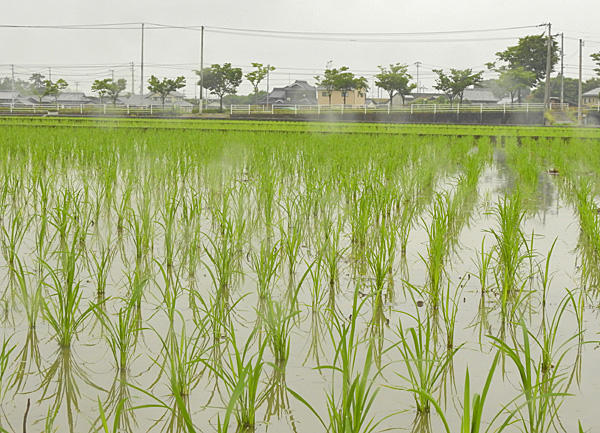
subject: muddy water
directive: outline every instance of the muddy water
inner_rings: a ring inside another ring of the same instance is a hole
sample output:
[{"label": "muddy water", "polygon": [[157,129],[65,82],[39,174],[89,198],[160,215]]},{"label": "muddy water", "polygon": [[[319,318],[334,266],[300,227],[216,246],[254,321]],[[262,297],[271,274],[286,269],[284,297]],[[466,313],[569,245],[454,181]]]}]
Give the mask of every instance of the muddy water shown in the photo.
[{"label": "muddy water", "polygon": [[[117,370],[103,335],[107,333],[94,315],[86,320],[70,349],[60,349],[47,322],[40,317],[35,331],[30,330],[18,298],[12,294],[8,271],[3,281],[2,332],[15,346],[5,373],[0,424],[9,431],[20,431],[29,401],[31,405],[27,417],[28,431],[93,431],[100,428],[99,400],[112,424],[120,400],[126,409],[121,420],[122,431],[179,431],[182,427],[173,413],[161,408],[139,408],[156,402],[151,396],[176,407],[169,385],[169,370],[164,345],[170,324],[164,302],[165,279],[157,265],[163,259],[164,232],[156,227],[150,276],[142,303],[140,328],[130,366],[123,373]],[[491,213],[499,199],[515,185],[500,149],[496,150],[493,163],[486,167],[479,180],[476,200],[448,259],[444,281],[456,295],[457,311],[454,344],[459,349],[433,392],[452,426],[457,426],[462,405],[465,373],[469,368],[472,392],[480,392],[495,354],[490,335],[512,344],[513,338],[522,343],[519,328],[501,317],[497,287],[482,296],[476,268],[482,247],[489,252],[495,241],[490,231],[497,229],[497,221]],[[341,385],[338,375],[318,367],[334,362],[334,344],[339,341],[327,331],[333,314],[346,324],[351,314],[354,291],[365,290],[367,279],[354,277],[351,258],[346,253],[340,261],[340,283],[335,293],[333,313],[329,308],[327,283],[322,281],[324,300],[312,309],[314,281],[309,275],[300,288],[297,305],[299,311],[292,328],[289,360],[284,373],[265,363],[259,389],[272,388],[258,412],[256,431],[287,432],[324,431],[322,426],[310,410],[286,391],[286,386],[302,396],[323,418],[327,420],[327,396],[334,385],[337,399]],[[395,344],[399,344],[398,323],[415,326],[407,313],[425,315],[431,306],[428,297],[413,293],[407,283],[418,288],[427,286],[427,226],[431,217],[425,212],[411,230],[406,256],[396,255],[390,292],[383,309],[385,318],[380,328],[371,327],[372,301],[366,298],[357,321],[359,338],[380,338],[382,349],[370,373],[382,368],[375,381],[378,394],[369,416],[381,422],[374,431],[442,431],[441,419],[433,412],[429,417],[417,416],[410,384],[405,381],[406,367]],[[534,203],[522,222],[523,233],[533,241],[533,257],[523,262],[521,273],[526,295],[518,312],[535,338],[541,338],[542,309],[539,274],[555,241],[549,267],[551,278],[545,309],[550,320],[569,289],[577,295],[581,285],[580,259],[577,247],[580,229],[576,214],[559,192],[560,178],[541,172],[537,195],[526,198]],[[559,391],[573,394],[563,398],[553,430],[575,431],[578,419],[586,429],[598,427],[597,404],[600,381],[597,365],[600,361],[596,343],[583,344],[579,350],[572,338],[578,331],[573,309],[568,307],[558,327],[555,348],[564,357],[558,366],[563,381]],[[228,370],[231,352],[212,347],[214,342],[203,335],[186,369],[192,376],[187,404],[199,431],[214,431],[228,399],[227,388],[200,359]],[[249,255],[244,253],[231,297],[236,302],[231,318],[238,344],[242,348],[255,325],[261,308]],[[173,326],[179,336],[184,326],[188,337],[198,328],[190,304],[189,288],[207,299],[214,291],[206,253],[193,280],[176,263],[171,280],[179,282],[181,291]],[[102,308],[114,319],[128,294],[127,282],[133,271],[134,244],[126,237],[118,249],[108,277],[107,300]],[[515,365],[505,357],[496,371],[483,417],[488,422],[521,393]],[[600,331],[596,294],[588,292],[584,302],[584,340],[597,340]],[[79,272],[83,294],[82,307],[98,300],[94,294],[94,276],[82,262]],[[301,244],[295,284],[307,270],[316,253],[314,246]],[[31,282],[36,282],[32,253],[34,232],[28,233],[19,254],[32,271]],[[273,298],[285,299],[291,282],[283,269],[273,292]],[[440,316],[435,349],[442,354],[445,340],[443,320]],[[357,371],[362,371],[367,346],[363,341],[357,355]],[[439,183],[438,189],[453,188],[452,178]],[[212,231],[209,213],[204,215],[203,226]],[[342,236],[342,245],[351,248],[349,236]],[[264,361],[274,361],[267,347]],[[104,234],[101,223],[93,236]],[[534,359],[539,359],[540,350],[533,348]],[[495,425],[501,424],[507,415],[500,415]],[[493,275],[488,275],[490,285],[494,286]],[[517,426],[510,426],[507,431],[517,431]]]}]

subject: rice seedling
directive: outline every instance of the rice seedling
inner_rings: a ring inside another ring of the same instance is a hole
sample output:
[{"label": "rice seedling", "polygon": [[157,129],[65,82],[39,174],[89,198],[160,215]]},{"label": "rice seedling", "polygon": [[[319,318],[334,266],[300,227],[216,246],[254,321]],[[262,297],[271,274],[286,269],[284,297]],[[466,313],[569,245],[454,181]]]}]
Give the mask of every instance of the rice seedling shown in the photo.
[{"label": "rice seedling", "polygon": [[67,348],[71,346],[73,339],[77,334],[79,328],[95,308],[92,304],[80,311],[80,306],[83,294],[81,290],[80,283],[77,279],[77,268],[80,261],[81,253],[78,249],[74,239],[67,251],[61,252],[63,259],[62,267],[57,271],[49,263],[44,263],[47,273],[43,283],[50,291],[50,296],[43,299],[42,308],[43,316],[55,333],[54,337],[60,346]]},{"label": "rice seedling", "polygon": [[524,234],[521,227],[524,214],[519,193],[515,193],[511,196],[506,196],[500,199],[493,213],[499,226],[497,230],[489,230],[496,240],[496,248],[498,271],[498,286],[500,293],[502,311],[507,313],[509,301],[516,299],[521,292],[523,287],[519,275],[520,270],[525,260],[531,257]]},{"label": "rice seedling", "polygon": [[418,414],[426,414],[430,412],[430,401],[425,395],[433,393],[440,384],[440,379],[452,360],[455,353],[459,350],[460,346],[438,353],[435,346],[433,316],[428,312],[423,318],[417,308],[415,316],[405,312],[404,315],[415,322],[415,326],[407,328],[400,318],[396,333],[400,342],[395,346],[401,355],[401,362],[406,366],[406,374],[395,373],[409,385],[400,389],[410,390],[413,394]]},{"label": "rice seedling", "polygon": [[234,407],[234,414],[240,431],[253,430],[256,425],[256,412],[266,400],[271,390],[269,387],[259,390],[265,363],[263,356],[266,345],[266,341],[260,344],[256,353],[251,353],[255,330],[249,335],[243,348],[238,346],[235,331],[229,330],[227,337],[231,349],[223,365],[214,365],[203,359],[198,360],[207,366],[225,385],[229,394],[226,413],[222,425],[219,417],[218,431],[227,431],[230,414],[230,408]]},{"label": "rice seedling", "polygon": [[29,329],[35,329],[43,301],[42,292],[42,283],[39,279],[36,283],[32,283],[30,276],[31,276],[31,272],[25,270],[18,255],[15,259],[15,267],[13,271],[16,279],[16,285],[17,295],[25,311]]},{"label": "rice seedling", "polygon": [[352,312],[349,323],[335,315],[330,323],[329,332],[335,348],[335,355],[332,365],[321,365],[317,368],[324,371],[331,370],[333,375],[340,374],[341,391],[336,390],[335,379],[332,383],[332,387],[327,396],[328,419],[324,420],[310,403],[295,391],[287,389],[293,396],[309,408],[327,431],[338,433],[349,432],[369,433],[375,431],[384,419],[394,414],[391,414],[377,421],[369,413],[373,407],[379,389],[375,385],[375,380],[381,372],[381,368],[372,374],[373,349],[367,341],[367,354],[361,369],[359,362],[358,355],[361,351],[362,343],[359,339],[357,327],[357,320],[360,315],[360,311],[366,300],[359,301],[358,291],[354,293]]},{"label": "rice seedling", "polygon": [[253,251],[250,254],[252,269],[256,275],[258,293],[260,298],[266,299],[270,298],[273,287],[276,283],[278,278],[278,271],[281,261],[281,249],[279,241],[273,243],[268,239],[262,239],[259,252]]},{"label": "rice seedling", "polygon": [[20,210],[15,213],[15,214],[9,223],[9,230],[6,229],[5,225],[1,225],[1,237],[0,237],[3,255],[8,266],[9,273],[13,282],[15,278],[16,266],[15,262],[18,258],[19,250],[30,225],[33,219],[23,217]]},{"label": "rice seedling", "polygon": [[[464,396],[462,404],[460,429],[460,433],[478,433],[483,430],[485,424],[483,420],[483,410],[498,362],[500,352],[498,352],[495,357],[488,374],[482,390],[481,394],[476,393],[471,396],[471,388],[468,367],[466,371],[464,390]],[[432,404],[443,423],[446,433],[451,433],[458,430],[451,429],[445,413],[439,403],[432,394],[422,390],[416,389],[415,391],[421,393]],[[509,425],[507,424],[494,431],[500,432]],[[485,431],[487,432],[492,427],[491,422]]]},{"label": "rice seedling", "polygon": [[538,433],[547,432],[558,420],[558,411],[562,403],[562,399],[568,395],[564,383],[565,376],[559,372],[559,366],[566,353],[561,354],[559,358],[555,360],[555,364],[551,370],[544,369],[544,361],[536,363],[533,358],[530,341],[531,333],[526,327],[522,320],[518,325],[521,330],[522,342],[522,347],[512,347],[495,337],[491,337],[495,346],[514,363],[519,375],[521,390],[525,402],[517,406],[502,425],[502,429],[510,422],[511,418],[520,413],[523,407],[527,415],[521,415],[520,424],[523,431],[530,433]]},{"label": "rice seedling", "polygon": [[113,321],[107,313],[97,305],[93,310],[93,312],[102,324],[105,333],[104,336],[108,344],[116,366],[120,370],[126,370],[131,364],[139,332],[145,328],[141,328],[139,322],[139,313],[134,302],[131,300],[125,300],[125,305],[120,308],[116,317],[116,321]]},{"label": "rice seedling", "polygon": [[96,283],[96,294],[99,299],[103,298],[106,293],[107,282],[115,255],[116,250],[109,247],[110,243],[109,239],[105,245],[103,243],[98,254],[90,253],[95,266],[95,272],[91,272],[92,275]]}]

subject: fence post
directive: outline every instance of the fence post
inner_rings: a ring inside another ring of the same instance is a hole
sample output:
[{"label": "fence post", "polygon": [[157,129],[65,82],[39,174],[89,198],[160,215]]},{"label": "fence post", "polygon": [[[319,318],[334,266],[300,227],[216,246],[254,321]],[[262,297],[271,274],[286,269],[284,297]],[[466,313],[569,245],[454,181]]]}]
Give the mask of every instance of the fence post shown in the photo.
[{"label": "fence post", "polygon": [[437,108],[437,104],[434,104],[434,108],[433,113],[436,114]]},{"label": "fence post", "polygon": [[503,103],[503,114],[507,113],[506,112],[506,103]]},{"label": "fence post", "polygon": [[387,113],[390,114],[390,108],[391,104],[389,102],[387,105]]},{"label": "fence post", "polygon": [[83,104],[80,104],[80,114],[83,114]]},{"label": "fence post", "polygon": [[460,103],[458,103],[457,106],[457,114],[459,114],[460,110]]},{"label": "fence post", "polygon": [[413,110],[414,104],[411,104],[410,109],[411,116],[413,114]]},{"label": "fence post", "polygon": [[36,111],[36,106],[34,103],[33,108],[33,112],[35,115]]},{"label": "fence post", "polygon": [[104,104],[103,107],[103,114],[106,114],[106,104]]},{"label": "fence post", "polygon": [[368,113],[367,112],[367,107],[365,103],[364,108],[364,114]]},{"label": "fence post", "polygon": [[317,105],[318,115],[320,115],[320,105]]},{"label": "fence post", "polygon": [[298,109],[297,105],[294,106],[295,115],[297,115]]},{"label": "fence post", "polygon": [[13,111],[13,105],[15,105],[11,103],[10,106],[10,113],[14,112]]},{"label": "fence post", "polygon": [[152,116],[153,112],[153,106],[154,105],[150,104],[150,113]]},{"label": "fence post", "polygon": [[529,103],[527,103],[526,106],[526,113],[529,113]]},{"label": "fence post", "polygon": [[341,104],[341,114],[343,114],[344,110],[344,104]]},{"label": "fence post", "polygon": [[130,112],[130,107],[128,103],[127,105],[127,113],[129,116]]},{"label": "fence post", "polygon": [[482,115],[483,109],[483,104],[480,104],[480,112]]}]

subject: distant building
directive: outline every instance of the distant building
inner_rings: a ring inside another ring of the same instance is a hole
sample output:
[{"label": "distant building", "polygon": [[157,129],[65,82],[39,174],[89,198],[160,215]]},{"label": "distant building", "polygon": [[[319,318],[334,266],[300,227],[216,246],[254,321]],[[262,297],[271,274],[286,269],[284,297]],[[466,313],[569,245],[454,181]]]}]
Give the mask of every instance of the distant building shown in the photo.
[{"label": "distant building", "polygon": [[317,89],[304,80],[297,80],[292,83],[284,87],[274,88],[268,95],[261,98],[258,102],[259,105],[294,106],[295,105],[317,105]]},{"label": "distant building", "polygon": [[50,94],[42,99],[42,103],[49,104],[58,104],[59,106],[66,107],[85,105],[93,103],[93,101],[89,98],[82,92],[62,92],[56,97]]},{"label": "distant building", "polygon": [[[125,98],[120,98],[121,103],[127,106],[145,108],[153,107],[158,108],[162,108],[162,100],[160,94],[156,93],[150,93],[152,94],[140,95],[131,95]],[[184,95],[179,92],[171,92],[165,99],[165,109],[172,109],[181,111],[191,113],[195,105],[184,100]]]},{"label": "distant building", "polygon": [[582,101],[583,105],[598,105],[600,102],[600,87],[589,91],[582,94]]},{"label": "distant building", "polygon": [[[318,105],[340,105],[344,104],[344,93],[338,90],[333,90],[331,93],[331,98],[326,88],[320,86],[317,88],[318,94]],[[350,91],[346,92],[345,105],[366,105],[366,91],[363,89],[355,89]]]}]

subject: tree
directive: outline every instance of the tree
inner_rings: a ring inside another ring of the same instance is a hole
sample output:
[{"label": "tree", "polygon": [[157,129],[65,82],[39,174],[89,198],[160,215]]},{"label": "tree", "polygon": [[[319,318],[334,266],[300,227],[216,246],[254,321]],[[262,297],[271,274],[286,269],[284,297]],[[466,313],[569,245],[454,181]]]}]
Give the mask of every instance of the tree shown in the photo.
[{"label": "tree", "polygon": [[599,67],[594,69],[594,70],[599,76],[600,74],[600,52],[598,52],[590,55],[590,56],[595,63]]},{"label": "tree", "polygon": [[55,102],[57,102],[57,99],[61,92],[68,87],[68,83],[62,78],[53,83],[51,80],[43,80],[39,87],[35,86],[30,86],[31,91],[38,99],[40,104],[42,103],[42,99],[47,96],[54,96]]},{"label": "tree", "polygon": [[[223,108],[223,97],[228,94],[237,94],[237,88],[241,84],[243,75],[241,68],[235,68],[229,63],[224,63],[222,66],[218,64],[214,64],[209,67],[204,69],[202,76],[203,77],[202,82],[199,82],[204,88],[209,90],[211,94],[213,94],[219,97],[220,105],[220,112]],[[200,71],[195,72],[200,76]]]},{"label": "tree", "polygon": [[356,77],[355,74],[350,71],[348,67],[344,66],[339,69],[337,76],[336,75],[334,82],[334,88],[342,93],[343,100],[343,104],[346,105],[346,101],[348,93],[353,90],[366,91],[368,88],[368,83],[366,78],[362,77]]},{"label": "tree", "polygon": [[[566,77],[564,79],[564,100],[568,102],[577,103],[578,99],[578,86],[580,80]],[[550,81],[550,97],[555,98],[560,98],[561,90],[561,77],[553,77]],[[545,94],[544,87],[540,86],[532,92],[531,97],[533,101],[543,102]]]},{"label": "tree", "polygon": [[[29,89],[30,84],[26,81],[18,78],[14,82],[14,91],[25,94],[30,92]],[[2,77],[0,80],[0,90],[5,91],[13,91],[13,82],[12,77]]]},{"label": "tree", "polygon": [[388,92],[390,100],[390,106],[392,106],[394,94],[397,94],[401,96],[403,105],[405,102],[405,97],[410,94],[412,90],[418,86],[414,83],[410,83],[412,76],[407,73],[408,65],[403,65],[399,63],[394,64],[390,64],[389,69],[379,66],[380,71],[381,72],[375,75],[376,80],[375,85]]},{"label": "tree", "polygon": [[498,86],[504,89],[511,98],[511,103],[514,103],[515,95],[517,98],[517,102],[522,103],[522,94],[531,88],[532,83],[535,82],[536,78],[535,73],[519,66],[512,69],[504,65],[498,68],[495,67],[495,63],[488,63],[488,68],[500,74],[497,82]]},{"label": "tree", "polygon": [[245,75],[246,79],[252,84],[256,98],[256,104],[258,101],[259,90],[258,88],[260,83],[268,76],[269,72],[274,71],[276,68],[270,65],[265,66],[260,63],[252,63],[252,67],[256,68],[254,71],[250,72]]},{"label": "tree", "polygon": [[327,67],[323,76],[316,76],[315,79],[318,85],[325,89],[329,98],[329,105],[331,105],[332,92],[335,90],[340,91],[342,95],[344,105],[346,104],[347,94],[353,90],[368,90],[368,82],[366,78],[362,77],[357,77],[345,66],[343,66],[338,69]]},{"label": "tree", "polygon": [[29,80],[30,82],[29,86],[30,92],[34,94],[38,94],[44,90],[45,86],[44,82],[45,76],[39,73],[35,73],[30,76]]},{"label": "tree", "polygon": [[[519,39],[518,44],[508,48],[501,52],[497,52],[496,55],[499,60],[507,63],[507,68],[513,70],[520,68],[522,71],[526,71],[534,73],[534,77],[528,87],[532,87],[543,81],[546,75],[547,51],[547,36],[541,35],[531,35]],[[558,47],[553,38],[551,54],[551,72],[559,60],[558,53]]]},{"label": "tree", "polygon": [[476,86],[480,84],[483,79],[482,77],[483,71],[473,73],[472,69],[459,70],[457,69],[450,69],[450,74],[446,75],[442,69],[434,69],[433,72],[437,74],[436,83],[433,87],[436,89],[441,91],[447,95],[451,105],[456,97],[459,97],[461,103],[462,103],[463,95],[465,89],[471,86]]},{"label": "tree", "polygon": [[[91,88],[93,92],[97,92],[100,97],[100,103],[102,103],[103,96],[108,95],[112,99],[113,105],[116,105],[116,101],[123,90],[125,90],[127,84],[127,80],[123,79],[114,80],[110,78],[100,80],[95,80],[92,85]],[[163,105],[164,107],[164,100]]]},{"label": "tree", "polygon": [[147,87],[150,92],[157,93],[161,96],[162,108],[164,109],[166,97],[171,93],[185,86],[185,77],[181,76],[177,77],[175,80],[164,77],[162,81],[153,75],[148,80],[149,86]]},{"label": "tree", "polygon": [[314,77],[317,83],[317,85],[325,89],[329,99],[329,105],[331,105],[332,92],[336,89],[336,79],[339,74],[338,70],[334,68],[333,69],[328,66],[325,70],[323,76],[316,76]]}]

